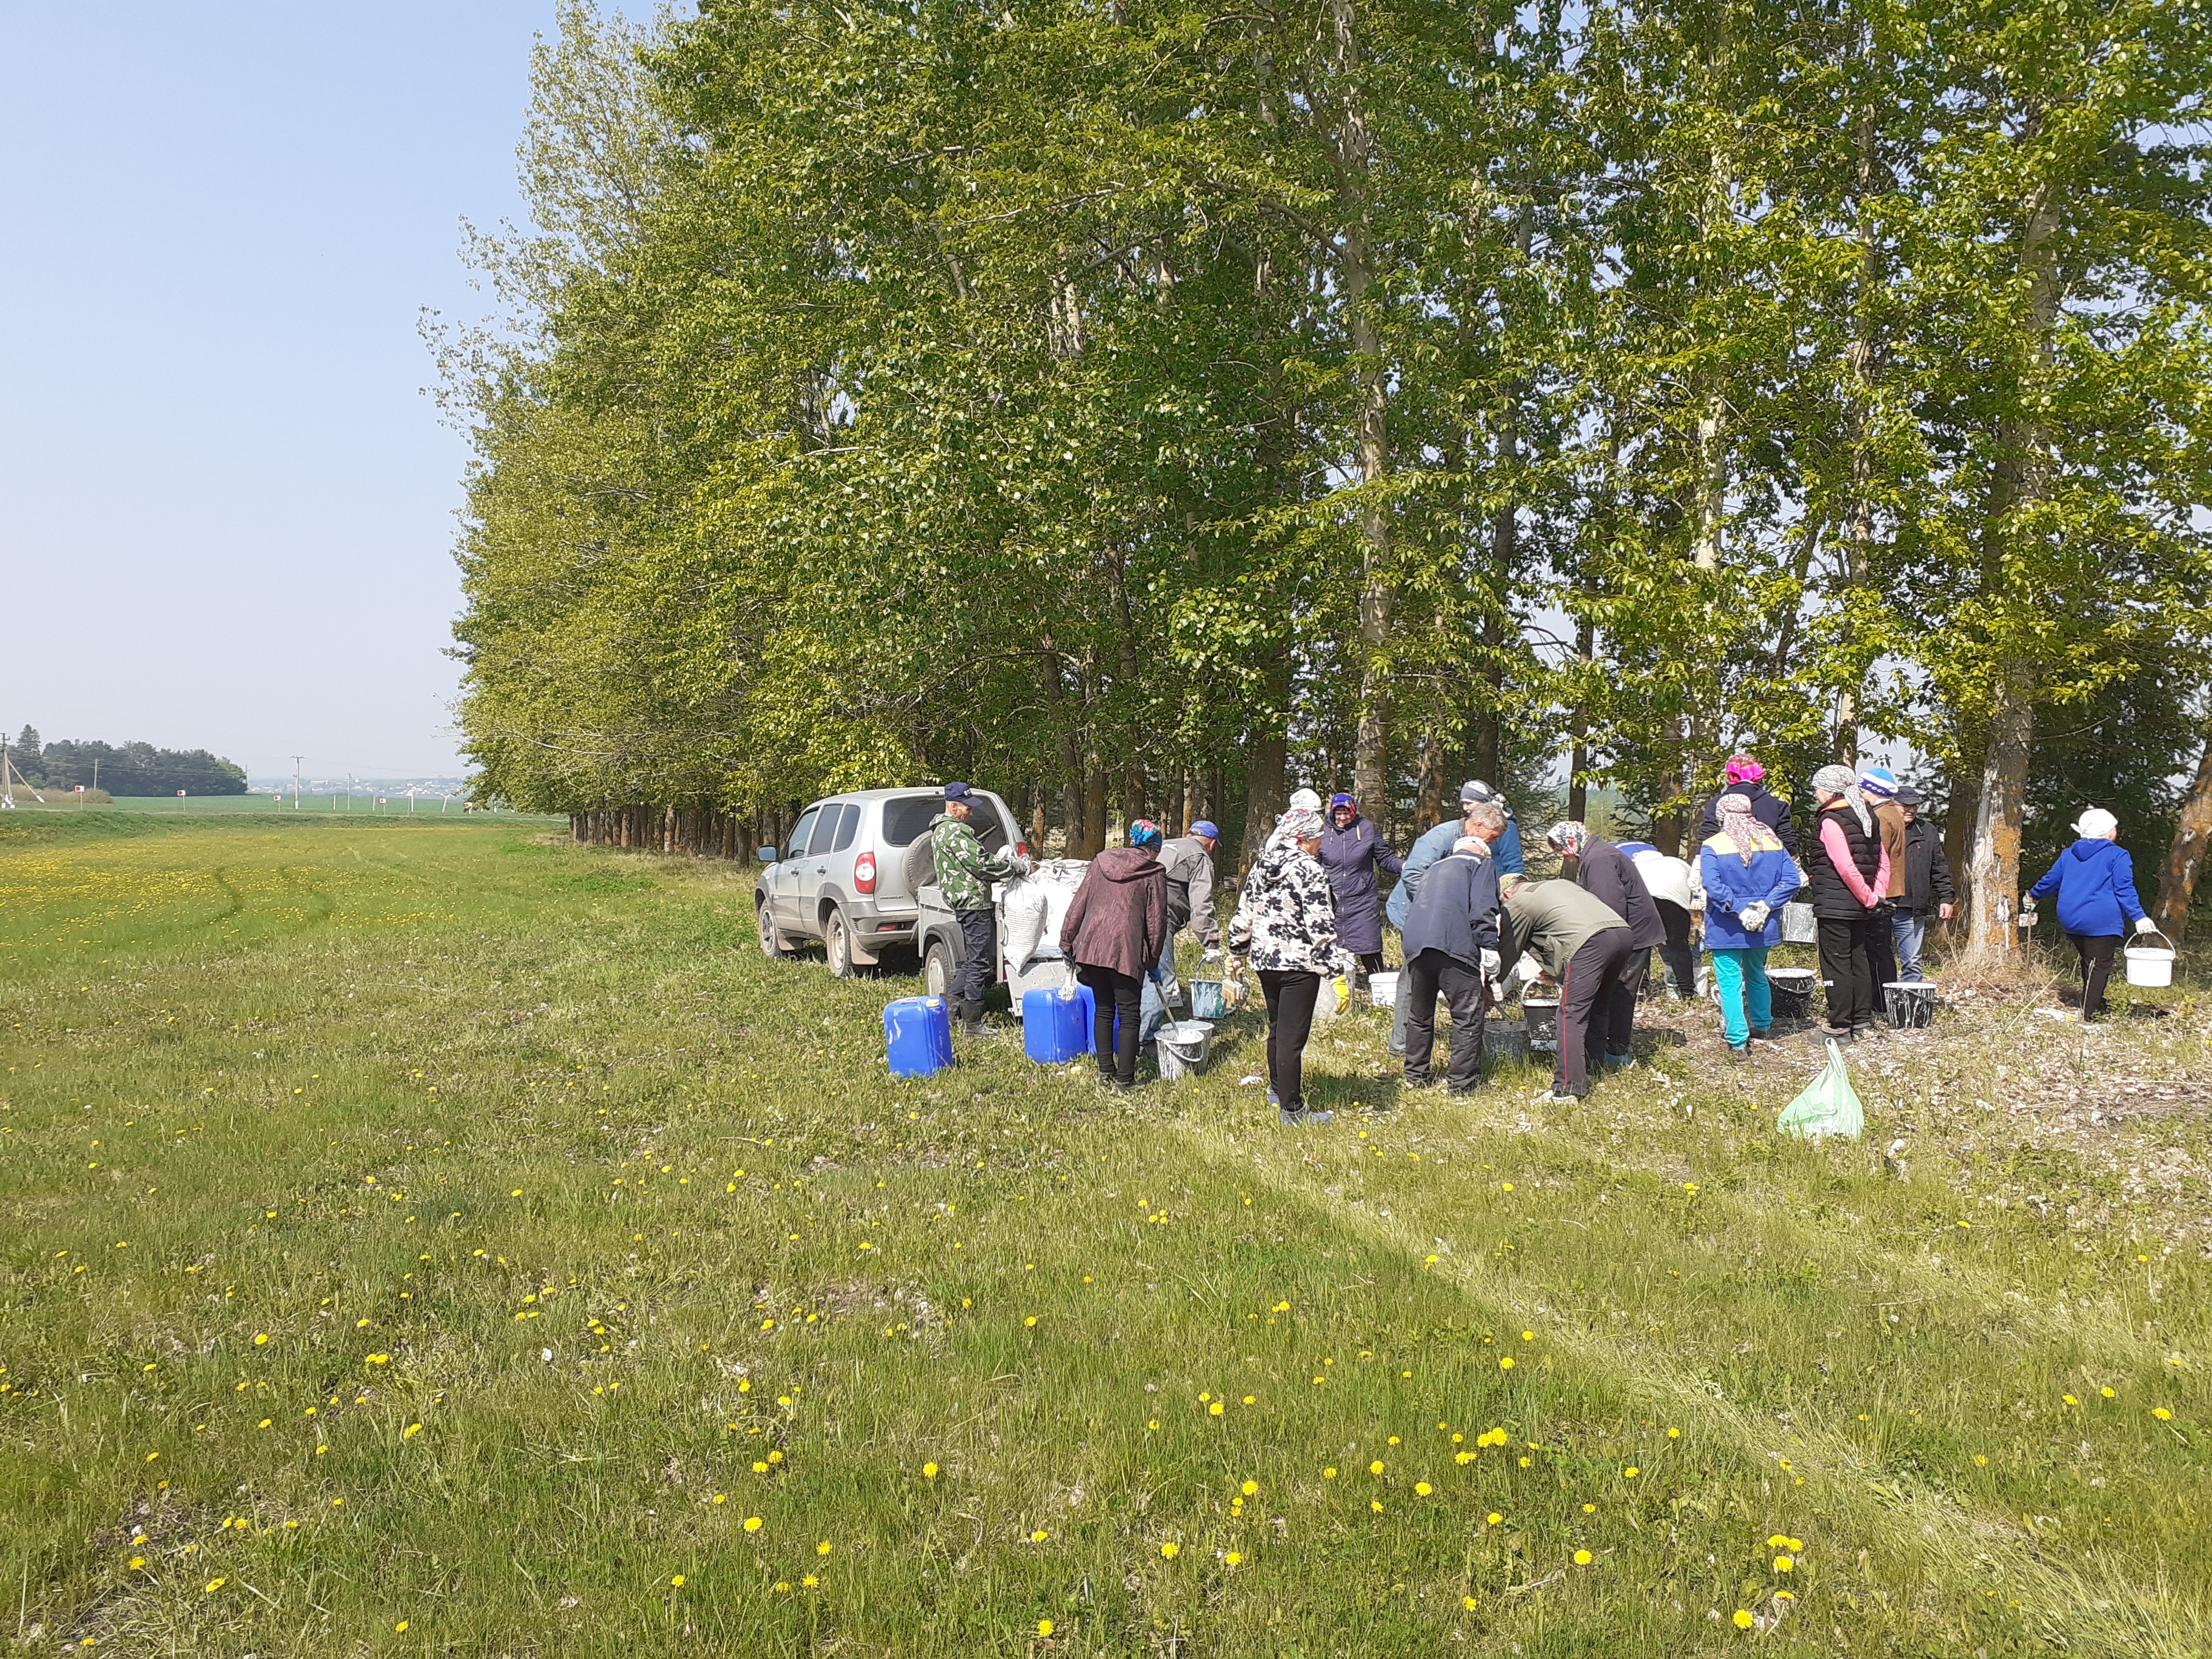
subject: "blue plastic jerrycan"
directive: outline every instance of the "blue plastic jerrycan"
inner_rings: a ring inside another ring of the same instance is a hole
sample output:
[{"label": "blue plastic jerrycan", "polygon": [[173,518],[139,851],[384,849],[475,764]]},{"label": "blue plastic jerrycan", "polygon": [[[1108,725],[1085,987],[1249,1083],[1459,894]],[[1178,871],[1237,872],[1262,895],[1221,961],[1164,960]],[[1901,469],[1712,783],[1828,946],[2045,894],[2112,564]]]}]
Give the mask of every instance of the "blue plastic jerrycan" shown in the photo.
[{"label": "blue plastic jerrycan", "polygon": [[894,1000],[884,1009],[884,1020],[890,1071],[894,1077],[927,1077],[954,1063],[948,1001],[940,997],[919,997]]},{"label": "blue plastic jerrycan", "polygon": [[1029,990],[1023,996],[1024,1047],[1027,1058],[1045,1065],[1066,1063],[1089,1051],[1091,1039],[1088,989],[1076,986]]},{"label": "blue plastic jerrycan", "polygon": [[[1082,1006],[1079,1054],[1091,1054],[1095,1052],[1096,1010],[1095,995],[1091,986],[1079,984],[1073,990]],[[1121,1022],[1118,1007],[1114,1013],[1114,1040],[1117,1042]]]}]

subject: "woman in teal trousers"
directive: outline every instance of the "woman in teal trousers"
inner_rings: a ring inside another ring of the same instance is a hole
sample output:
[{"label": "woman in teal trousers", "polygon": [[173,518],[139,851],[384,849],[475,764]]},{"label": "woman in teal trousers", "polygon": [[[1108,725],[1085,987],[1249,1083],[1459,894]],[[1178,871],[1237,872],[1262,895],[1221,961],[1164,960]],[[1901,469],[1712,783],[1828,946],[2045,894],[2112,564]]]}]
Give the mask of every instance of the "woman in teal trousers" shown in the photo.
[{"label": "woman in teal trousers", "polygon": [[1716,805],[1721,830],[1704,842],[1699,853],[1699,873],[1705,896],[1705,948],[1710,952],[1729,1048],[1735,1058],[1747,1056],[1752,1036],[1766,1037],[1771,1019],[1771,992],[1765,965],[1768,949],[1779,940],[1781,910],[1802,884],[1799,869],[1773,830],[1756,817],[1752,799],[1744,794],[1723,794]]}]

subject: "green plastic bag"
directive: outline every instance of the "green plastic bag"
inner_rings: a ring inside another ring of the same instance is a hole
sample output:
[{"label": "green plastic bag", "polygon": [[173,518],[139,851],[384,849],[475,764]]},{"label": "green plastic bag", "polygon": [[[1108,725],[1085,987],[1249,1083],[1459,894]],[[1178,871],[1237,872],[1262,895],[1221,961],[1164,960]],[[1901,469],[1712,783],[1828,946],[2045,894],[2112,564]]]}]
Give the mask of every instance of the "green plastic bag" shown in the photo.
[{"label": "green plastic bag", "polygon": [[1827,1042],[1828,1062],[1812,1084],[1780,1111],[1777,1130],[1815,1139],[1832,1134],[1856,1139],[1863,1130],[1863,1108],[1853,1088],[1840,1048],[1832,1039]]}]

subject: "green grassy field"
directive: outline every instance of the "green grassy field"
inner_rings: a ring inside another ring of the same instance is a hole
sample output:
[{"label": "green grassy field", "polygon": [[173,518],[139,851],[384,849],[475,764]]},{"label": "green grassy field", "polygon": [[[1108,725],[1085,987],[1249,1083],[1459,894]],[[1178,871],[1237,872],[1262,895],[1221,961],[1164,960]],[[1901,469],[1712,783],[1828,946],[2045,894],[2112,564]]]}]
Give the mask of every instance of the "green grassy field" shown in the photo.
[{"label": "green grassy field", "polygon": [[[24,785],[15,786],[19,810],[29,815],[115,812],[155,813],[185,817],[210,814],[282,817],[330,816],[356,817],[426,816],[466,817],[464,803],[422,798],[414,802],[412,813],[405,795],[387,795],[380,807],[374,797],[307,793],[295,809],[289,792],[279,804],[267,793],[227,795],[118,797],[106,803],[78,802],[68,791],[41,790],[46,799],[41,805]],[[565,824],[565,818],[538,815],[520,816],[502,811],[499,816],[537,825]]]},{"label": "green grassy field", "polygon": [[2196,1654],[2207,1644],[2208,1018],[2196,1002],[2084,1030],[1987,994],[1936,1033],[1856,1049],[1867,1139],[1814,1147],[1776,1139],[1772,1115],[1818,1065],[1802,1045],[1732,1072],[1697,1015],[1577,1109],[1534,1106],[1528,1073],[1456,1101],[1387,1081],[1376,1014],[1324,1025],[1312,1050],[1334,1126],[1281,1132],[1238,1078],[1259,1064],[1255,1024],[1233,1019],[1205,1079],[1115,1099],[998,1036],[925,1083],[887,1078],[879,1011],[912,980],[842,981],[752,948],[749,871],[571,847],[511,820],[281,821],[94,814],[0,823],[0,941],[9,1067],[0,1103],[0,1637],[12,1651],[226,1654]]}]

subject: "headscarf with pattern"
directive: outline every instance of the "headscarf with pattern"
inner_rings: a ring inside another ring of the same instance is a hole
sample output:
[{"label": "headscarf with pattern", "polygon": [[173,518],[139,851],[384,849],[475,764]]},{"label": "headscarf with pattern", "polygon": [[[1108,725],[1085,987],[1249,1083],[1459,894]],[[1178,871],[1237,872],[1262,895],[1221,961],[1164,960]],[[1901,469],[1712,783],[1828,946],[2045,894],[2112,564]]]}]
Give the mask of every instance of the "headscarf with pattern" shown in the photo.
[{"label": "headscarf with pattern", "polygon": [[1586,824],[1579,821],[1567,820],[1554,824],[1547,833],[1547,844],[1564,857],[1579,857],[1589,836]]},{"label": "headscarf with pattern", "polygon": [[1811,782],[1814,790],[1841,794],[1850,806],[1864,835],[1874,834],[1872,813],[1859,787],[1857,776],[1850,768],[1838,764],[1825,767],[1814,775]]},{"label": "headscarf with pattern", "polygon": [[1752,798],[1740,793],[1728,793],[1720,797],[1717,804],[1717,812],[1722,833],[1728,836],[1743,864],[1747,867],[1758,848],[1759,822],[1754,815]]},{"label": "headscarf with pattern", "polygon": [[1157,848],[1163,842],[1164,835],[1159,824],[1147,818],[1140,818],[1132,822],[1128,828],[1127,838],[1127,844],[1133,848]]},{"label": "headscarf with pattern", "polygon": [[1300,807],[1285,811],[1276,826],[1275,839],[1286,844],[1320,837],[1323,831],[1323,822],[1319,811]]}]

